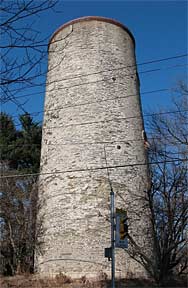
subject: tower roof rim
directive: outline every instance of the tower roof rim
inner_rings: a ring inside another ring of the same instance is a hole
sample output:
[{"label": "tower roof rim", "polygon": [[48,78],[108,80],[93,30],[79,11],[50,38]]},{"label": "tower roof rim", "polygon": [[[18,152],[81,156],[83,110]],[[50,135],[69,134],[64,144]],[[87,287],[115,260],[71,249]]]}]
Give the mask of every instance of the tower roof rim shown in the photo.
[{"label": "tower roof rim", "polygon": [[125,25],[118,21],[112,18],[110,18],[99,16],[83,16],[85,17],[80,17],[69,21],[60,26],[52,35],[49,41],[48,47],[50,45],[54,37],[62,30],[68,26],[79,22],[90,21],[94,20],[98,21],[105,22],[112,24],[113,24],[122,28],[128,33],[133,41],[134,47],[135,45],[135,40],[133,35],[129,29]]}]

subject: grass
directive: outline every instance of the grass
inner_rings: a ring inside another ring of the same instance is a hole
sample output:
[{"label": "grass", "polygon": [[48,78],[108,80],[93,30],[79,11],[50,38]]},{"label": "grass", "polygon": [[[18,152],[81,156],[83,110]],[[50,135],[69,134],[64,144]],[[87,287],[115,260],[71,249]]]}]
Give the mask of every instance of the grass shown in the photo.
[{"label": "grass", "polygon": [[[105,279],[101,280],[101,279],[90,280],[85,277],[75,280],[73,280],[69,277],[63,274],[60,274],[53,278],[40,278],[36,275],[27,274],[23,275],[19,275],[11,277],[0,277],[0,287],[3,288],[111,288],[111,284],[110,280]],[[122,279],[116,281],[115,288],[122,288],[145,287],[149,288],[154,287],[158,287],[150,281],[145,280],[141,279]],[[179,282],[174,282],[170,283],[165,287],[187,287],[186,282],[186,278],[185,281]]]}]

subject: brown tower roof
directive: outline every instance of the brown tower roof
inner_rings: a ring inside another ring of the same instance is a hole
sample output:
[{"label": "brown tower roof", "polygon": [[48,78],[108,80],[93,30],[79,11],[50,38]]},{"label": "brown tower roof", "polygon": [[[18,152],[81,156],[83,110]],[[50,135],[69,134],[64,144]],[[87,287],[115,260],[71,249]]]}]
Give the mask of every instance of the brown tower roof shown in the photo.
[{"label": "brown tower roof", "polygon": [[66,27],[73,24],[80,22],[86,21],[90,21],[94,20],[97,21],[101,21],[113,24],[118,26],[124,29],[129,34],[132,39],[134,44],[135,44],[135,40],[133,35],[127,27],[121,23],[116,20],[109,18],[97,16],[86,16],[75,19],[71,20],[72,21],[67,22],[58,28],[52,35],[49,42],[49,44],[50,46],[51,42],[56,35],[62,30]]}]

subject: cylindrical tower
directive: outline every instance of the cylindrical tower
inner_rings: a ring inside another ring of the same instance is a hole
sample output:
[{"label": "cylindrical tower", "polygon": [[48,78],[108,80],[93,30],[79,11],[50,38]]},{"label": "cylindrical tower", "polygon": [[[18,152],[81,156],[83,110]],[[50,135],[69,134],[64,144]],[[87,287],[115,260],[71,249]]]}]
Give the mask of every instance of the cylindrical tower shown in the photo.
[{"label": "cylindrical tower", "polygon": [[[147,213],[144,209],[144,199],[148,181],[148,172],[146,155],[142,138],[143,122],[139,94],[139,81],[136,68],[134,38],[128,29],[120,23],[111,19],[100,17],[85,17],[68,22],[57,30],[52,37],[49,44],[49,58],[42,143],[41,169],[39,198],[43,203],[41,208],[40,215],[43,219],[44,233],[42,239],[42,254],[37,256],[37,269],[40,274],[50,275],[62,272],[74,277],[86,276],[91,278],[101,272],[110,273],[110,262],[104,256],[104,248],[110,247],[110,179],[115,195],[115,207],[128,210],[130,234],[143,251],[150,241],[147,230],[149,226]],[[127,252],[122,249],[116,249],[116,273],[119,277],[144,276],[145,271],[142,266],[128,256]]]}]

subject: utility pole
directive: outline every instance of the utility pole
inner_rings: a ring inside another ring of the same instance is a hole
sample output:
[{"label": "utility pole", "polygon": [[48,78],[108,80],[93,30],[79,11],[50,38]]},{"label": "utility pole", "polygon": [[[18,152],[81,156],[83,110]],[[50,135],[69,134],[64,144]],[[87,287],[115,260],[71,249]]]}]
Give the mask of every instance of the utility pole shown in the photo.
[{"label": "utility pole", "polygon": [[111,245],[110,249],[111,263],[111,287],[114,288],[115,288],[115,239],[114,235],[115,229],[115,222],[114,224],[115,218],[115,213],[114,215],[115,207],[115,197],[114,193],[110,179],[108,168],[106,153],[105,145],[104,144],[104,149],[105,159],[107,171],[108,179],[110,186],[110,210],[111,234]]},{"label": "utility pole", "polygon": [[115,220],[114,213],[114,192],[112,188],[111,184],[110,182],[111,190],[110,194],[111,202],[110,204],[111,208],[111,258],[111,274],[112,288],[115,288],[115,239],[114,235],[115,227],[114,218]]}]

